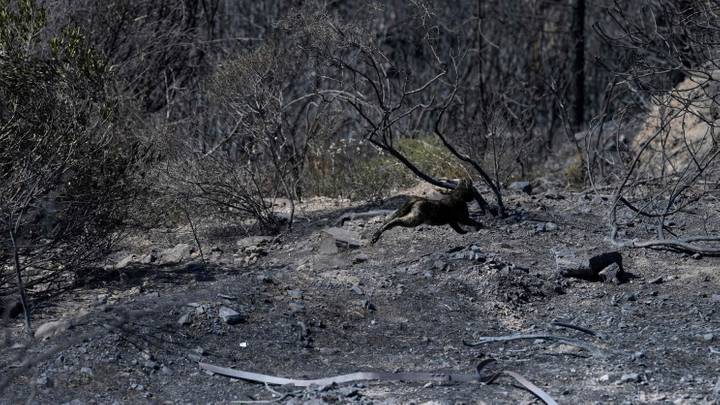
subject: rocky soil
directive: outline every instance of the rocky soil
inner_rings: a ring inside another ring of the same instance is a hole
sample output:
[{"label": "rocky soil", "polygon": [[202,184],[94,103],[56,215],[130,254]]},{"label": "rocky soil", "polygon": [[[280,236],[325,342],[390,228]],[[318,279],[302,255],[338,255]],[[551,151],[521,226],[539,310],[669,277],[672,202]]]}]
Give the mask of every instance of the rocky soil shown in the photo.
[{"label": "rocky soil", "polygon": [[[490,357],[497,361],[482,371],[486,375],[504,369],[518,372],[561,403],[716,403],[720,402],[720,260],[645,249],[619,251],[630,280],[621,284],[562,277],[557,270],[556,255],[560,251],[590,256],[614,250],[606,240],[605,201],[589,194],[540,190],[529,196],[520,188],[508,192],[509,218],[477,217],[487,228],[460,236],[447,226],[389,230],[375,246],[367,246],[367,237],[380,225],[382,217],[353,219],[328,232],[347,207],[306,205],[293,229],[278,236],[241,238],[226,225],[210,224],[201,227],[202,256],[189,229],[167,229],[137,234],[81,287],[38,305],[33,314],[38,337],[33,343],[23,338],[21,319],[12,320],[4,349],[0,350],[0,379],[14,377],[0,399],[2,405],[23,402],[48,404],[175,403],[343,403],[534,403],[539,401],[505,375],[490,384],[472,383],[363,382],[336,386],[301,388],[265,385],[228,378],[201,370],[198,362],[291,378],[317,378],[365,370],[473,373],[478,362]],[[469,345],[486,338],[518,334],[549,335],[572,340],[530,339]]]}]

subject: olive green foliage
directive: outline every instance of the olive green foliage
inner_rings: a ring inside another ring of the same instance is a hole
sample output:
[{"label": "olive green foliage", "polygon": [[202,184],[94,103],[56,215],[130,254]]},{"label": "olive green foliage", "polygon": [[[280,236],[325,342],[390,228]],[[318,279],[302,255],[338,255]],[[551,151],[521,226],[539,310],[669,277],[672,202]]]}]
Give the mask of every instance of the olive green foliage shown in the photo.
[{"label": "olive green foliage", "polygon": [[587,172],[585,160],[582,155],[578,153],[572,160],[570,164],[564,169],[564,174],[568,189],[582,189],[586,185],[587,179]]},{"label": "olive green foliage", "polygon": [[48,280],[54,269],[72,268],[91,261],[110,244],[123,220],[140,146],[129,139],[124,120],[124,109],[106,89],[109,80],[100,60],[88,45],[79,31],[69,28],[55,36],[44,32],[45,13],[35,2],[24,0],[14,1],[0,0],[0,126],[0,290],[13,285],[4,283],[8,274],[2,274],[2,262],[8,262],[13,247],[9,236],[11,232],[21,242],[18,253],[31,287],[35,278]]},{"label": "olive green foliage", "polygon": [[[370,148],[367,143],[347,141],[340,141],[314,148],[308,158],[308,165],[307,187],[313,194],[336,197],[346,197],[354,199],[365,199],[385,196],[399,189],[414,185],[419,181],[414,174],[395,158],[374,148]],[[400,138],[396,145],[399,151],[425,172],[438,178],[460,178],[468,176],[465,169],[440,142],[435,136],[420,136],[415,138]]]},{"label": "olive green foliage", "polygon": [[28,51],[36,45],[37,39],[45,25],[47,20],[46,11],[42,8],[37,6],[35,0],[0,0],[0,56],[9,57],[22,57],[26,55]]}]

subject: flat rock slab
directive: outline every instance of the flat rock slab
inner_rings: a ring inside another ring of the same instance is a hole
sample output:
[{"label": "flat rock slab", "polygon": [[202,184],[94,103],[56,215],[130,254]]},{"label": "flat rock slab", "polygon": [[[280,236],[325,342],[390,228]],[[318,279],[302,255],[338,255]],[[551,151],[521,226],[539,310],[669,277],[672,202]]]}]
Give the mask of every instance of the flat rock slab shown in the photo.
[{"label": "flat rock slab", "polygon": [[275,240],[275,237],[269,236],[252,236],[241,239],[236,242],[237,246],[241,249],[249,247],[261,246],[269,244]]},{"label": "flat rock slab", "polygon": [[332,228],[327,228],[322,231],[324,234],[330,236],[335,242],[338,247],[357,248],[362,246],[361,238],[359,233],[336,227],[330,227]]},{"label": "flat rock slab", "polygon": [[235,310],[225,306],[221,306],[218,313],[219,317],[227,324],[231,325],[243,322],[245,320],[243,316]]},{"label": "flat rock slab", "polygon": [[625,277],[622,264],[622,257],[620,253],[615,251],[601,253],[593,255],[592,253],[585,251],[577,251],[572,249],[562,248],[553,249],[555,256],[557,270],[561,276],[566,277],[578,278],[590,281],[602,281],[616,283],[620,283],[624,281]]},{"label": "flat rock slab", "polygon": [[187,244],[181,243],[172,248],[166,249],[160,252],[157,260],[157,264],[162,265],[171,265],[178,264],[190,258],[191,256],[192,250],[191,246]]},{"label": "flat rock slab", "polygon": [[527,181],[518,181],[511,183],[508,187],[508,189],[523,192],[527,194],[531,194],[532,192],[532,188],[531,184]]}]

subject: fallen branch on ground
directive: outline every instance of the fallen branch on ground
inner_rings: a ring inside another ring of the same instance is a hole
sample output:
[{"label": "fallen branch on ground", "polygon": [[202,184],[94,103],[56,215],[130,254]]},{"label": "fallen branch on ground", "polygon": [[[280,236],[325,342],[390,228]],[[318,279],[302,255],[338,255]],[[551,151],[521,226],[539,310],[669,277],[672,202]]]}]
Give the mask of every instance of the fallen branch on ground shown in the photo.
[{"label": "fallen branch on ground", "polygon": [[537,339],[542,340],[553,340],[561,342],[568,345],[575,346],[588,351],[595,356],[602,357],[606,357],[605,351],[591,344],[575,339],[560,336],[544,334],[517,334],[519,335],[500,336],[494,337],[490,336],[484,337],[480,337],[478,341],[472,342],[463,341],[463,344],[470,347],[474,347],[489,343],[500,342],[505,342],[517,340],[533,340]]},{"label": "fallen branch on ground", "polygon": [[374,210],[363,212],[349,212],[342,215],[336,220],[335,225],[339,227],[344,225],[345,222],[350,221],[357,219],[385,215],[391,214],[395,210],[384,209],[379,210]]},{"label": "fallen branch on ground", "polygon": [[591,329],[575,325],[560,321],[555,321],[551,323],[554,326],[562,327],[571,329],[583,332],[595,337],[598,337],[599,339],[603,339],[603,337],[593,330]]},{"label": "fallen branch on ground", "polygon": [[611,237],[611,242],[618,247],[641,248],[665,248],[687,253],[697,253],[708,256],[716,256],[720,255],[720,248],[716,248],[700,246],[693,244],[696,242],[720,242],[720,237],[702,236],[691,237],[672,239],[661,239],[639,240],[636,239],[624,241],[620,241]]},{"label": "fallen branch on ground", "polygon": [[400,372],[396,373],[384,372],[359,372],[316,379],[296,379],[280,377],[233,369],[200,362],[200,368],[217,374],[254,382],[276,385],[293,385],[299,387],[322,386],[372,380],[383,381],[428,382],[448,383],[453,382],[476,382],[490,384],[503,375],[512,377],[527,390],[548,405],[557,405],[557,402],[544,391],[518,373],[506,370],[495,373],[488,377],[482,377],[480,373],[484,367],[496,360],[493,359],[485,359],[478,365],[474,374],[458,373],[423,372]]}]

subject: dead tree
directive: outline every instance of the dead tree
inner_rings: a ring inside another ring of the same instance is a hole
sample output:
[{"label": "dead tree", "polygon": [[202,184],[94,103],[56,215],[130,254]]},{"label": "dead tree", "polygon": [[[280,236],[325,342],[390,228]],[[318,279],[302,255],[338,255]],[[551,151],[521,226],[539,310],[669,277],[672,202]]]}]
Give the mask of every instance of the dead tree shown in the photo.
[{"label": "dead tree", "polygon": [[[675,2],[661,1],[661,14],[655,14],[642,7],[635,15],[618,7],[609,9],[613,24],[595,27],[605,40],[627,49],[638,61],[629,70],[617,72],[618,79],[607,96],[616,97],[627,89],[634,99],[627,104],[631,108],[639,102],[644,109],[639,117],[627,118],[632,115],[623,110],[608,113],[598,118],[587,135],[594,140],[585,142],[594,158],[588,167],[594,185],[606,182],[614,186],[609,213],[610,238],[617,246],[655,248],[710,255],[720,255],[720,228],[711,219],[711,204],[717,191],[720,178],[718,131],[720,127],[718,97],[720,93],[720,67],[715,63],[720,35],[719,5],[712,3],[696,3],[691,7],[679,7]],[[673,72],[680,70],[685,79],[679,82]]]},{"label": "dead tree", "polygon": [[[397,147],[399,137],[418,132],[434,133],[454,156],[474,169],[495,196],[497,208],[490,210],[503,216],[505,212],[499,183],[491,177],[479,161],[459,151],[443,132],[443,119],[449,107],[457,103],[456,95],[459,85],[457,61],[451,56],[447,62],[442,60],[431,44],[427,42],[423,45],[430,58],[427,70],[419,74],[393,60],[369,35],[358,29],[342,25],[337,22],[329,22],[333,35],[331,43],[324,43],[325,49],[313,48],[319,58],[328,62],[334,68],[329,79],[332,88],[323,90],[322,94],[333,97],[351,108],[356,128],[371,144],[395,158],[419,178],[438,187],[453,188],[457,185],[452,182],[431,176],[420,168]],[[475,198],[483,211],[490,209],[489,205],[476,189],[474,191]],[[455,76],[452,80],[448,80],[449,73]]]}]

